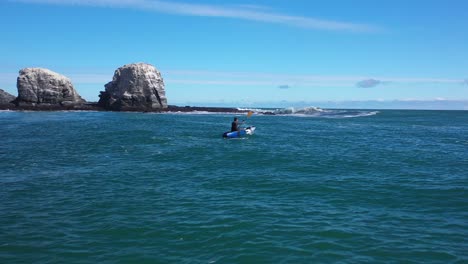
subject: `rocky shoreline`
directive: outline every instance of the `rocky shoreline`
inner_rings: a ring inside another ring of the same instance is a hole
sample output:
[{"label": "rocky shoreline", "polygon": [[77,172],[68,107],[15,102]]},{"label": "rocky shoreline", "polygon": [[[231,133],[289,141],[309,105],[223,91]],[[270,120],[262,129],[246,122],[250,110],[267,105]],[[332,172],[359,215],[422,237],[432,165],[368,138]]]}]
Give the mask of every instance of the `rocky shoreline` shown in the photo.
[{"label": "rocky shoreline", "polygon": [[[0,110],[19,111],[115,111],[113,110],[109,110],[101,106],[100,106],[98,102],[89,102],[79,105],[68,106],[54,105],[34,105],[36,106],[29,105],[17,106],[11,103],[9,104],[0,104]],[[240,110],[236,108],[222,107],[205,107],[183,106],[168,105],[167,108],[162,109],[144,110],[144,111],[136,109],[128,109],[120,112],[142,112],[165,113],[165,112],[172,113],[176,113],[180,112],[184,113],[193,112],[199,112],[222,113],[245,113],[249,110]]]},{"label": "rocky shoreline", "polygon": [[25,111],[114,111],[137,112],[193,112],[198,111],[218,113],[244,113],[248,111],[235,108],[219,107],[200,107],[168,105],[165,93],[165,85],[161,73],[152,65],[145,63],[131,63],[118,68],[115,72],[112,81],[104,85],[105,90],[100,92],[98,102],[86,102],[75,89],[71,81],[68,77],[44,68],[26,68],[19,71],[17,82],[18,96],[16,97],[0,89],[0,110]]}]

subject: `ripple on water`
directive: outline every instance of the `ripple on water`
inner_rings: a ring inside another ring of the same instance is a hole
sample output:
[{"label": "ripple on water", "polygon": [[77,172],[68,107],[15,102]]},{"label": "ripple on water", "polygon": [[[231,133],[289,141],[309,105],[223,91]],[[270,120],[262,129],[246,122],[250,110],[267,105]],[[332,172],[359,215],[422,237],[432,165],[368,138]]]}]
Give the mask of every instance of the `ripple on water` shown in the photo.
[{"label": "ripple on water", "polygon": [[292,116],[252,116],[248,121],[257,126],[256,134],[247,140],[223,140],[219,135],[229,128],[232,115],[165,115],[133,113],[0,113],[0,137],[6,140],[0,146],[0,201],[0,262],[109,262],[230,263],[390,262],[445,263],[466,262],[468,207],[466,161],[468,157],[463,145],[468,130],[466,116],[457,112],[442,112],[380,111],[372,116],[351,118],[300,118]]}]

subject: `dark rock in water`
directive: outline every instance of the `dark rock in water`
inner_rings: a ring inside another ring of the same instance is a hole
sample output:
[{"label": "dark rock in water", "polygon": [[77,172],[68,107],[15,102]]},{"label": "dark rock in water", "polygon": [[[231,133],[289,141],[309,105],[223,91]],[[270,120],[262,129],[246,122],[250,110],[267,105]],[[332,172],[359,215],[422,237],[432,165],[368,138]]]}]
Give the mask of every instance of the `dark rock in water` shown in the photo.
[{"label": "dark rock in water", "polygon": [[169,105],[164,111],[169,112],[197,112],[195,111],[202,112],[223,113],[245,113],[249,111],[247,110],[240,110],[236,108],[220,107],[200,107],[186,106],[182,107],[173,105]]},{"label": "dark rock in water", "polygon": [[81,98],[74,88],[70,80],[64,76],[47,69],[39,68],[26,68],[21,70],[20,70],[17,82],[18,96],[15,101],[15,104],[20,107],[33,107],[58,108],[62,106],[67,107],[84,104],[85,100]]},{"label": "dark rock in water", "polygon": [[112,81],[105,85],[105,91],[101,91],[99,105],[107,110],[128,111],[159,111],[167,108],[167,101],[165,93],[165,87],[163,79],[160,72],[152,65],[144,63],[137,63],[122,66],[115,71]]},{"label": "dark rock in water", "polygon": [[5,106],[14,106],[13,102],[16,98],[16,97],[8,93],[1,89],[0,90],[0,105]]}]

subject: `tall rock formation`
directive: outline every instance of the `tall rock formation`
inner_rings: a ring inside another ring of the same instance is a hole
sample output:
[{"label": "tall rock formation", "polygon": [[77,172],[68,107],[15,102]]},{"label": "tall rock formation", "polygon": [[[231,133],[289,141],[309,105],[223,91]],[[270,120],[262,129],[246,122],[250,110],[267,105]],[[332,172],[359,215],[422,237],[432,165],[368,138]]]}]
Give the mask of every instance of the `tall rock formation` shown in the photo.
[{"label": "tall rock formation", "polygon": [[27,68],[20,70],[17,80],[18,97],[15,102],[18,106],[62,106],[79,105],[85,102],[75,90],[70,80],[64,76],[47,69],[39,68]]},{"label": "tall rock formation", "polygon": [[101,91],[99,105],[109,110],[120,110],[149,111],[167,108],[167,100],[165,94],[165,87],[163,79],[160,72],[152,65],[144,63],[135,63],[122,66],[115,71],[112,81],[105,85],[105,91]]},{"label": "tall rock formation", "polygon": [[0,90],[0,105],[3,106],[8,106],[6,105],[15,106],[12,103],[12,101],[14,101],[16,97],[8,93],[1,89]]}]

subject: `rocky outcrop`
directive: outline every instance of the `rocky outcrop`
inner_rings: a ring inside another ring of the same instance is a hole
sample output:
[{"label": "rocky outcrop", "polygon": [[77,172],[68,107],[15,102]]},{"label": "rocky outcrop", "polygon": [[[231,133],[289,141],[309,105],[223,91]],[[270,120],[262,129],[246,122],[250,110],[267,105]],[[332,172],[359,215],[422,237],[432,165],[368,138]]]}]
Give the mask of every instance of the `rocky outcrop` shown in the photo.
[{"label": "rocky outcrop", "polygon": [[47,69],[39,68],[27,68],[20,70],[17,80],[18,97],[15,102],[18,106],[48,107],[51,106],[67,106],[80,105],[86,102],[81,98],[74,88],[70,80],[64,76]]},{"label": "rocky outcrop", "polygon": [[0,90],[0,105],[6,106],[9,105],[14,106],[14,104],[12,103],[16,98],[16,97],[8,93],[1,89]]},{"label": "rocky outcrop", "polygon": [[167,100],[165,94],[165,87],[163,79],[160,72],[152,65],[144,63],[136,63],[122,66],[115,71],[112,81],[105,85],[105,91],[101,91],[99,105],[109,110],[140,111],[157,111],[167,108]]}]

